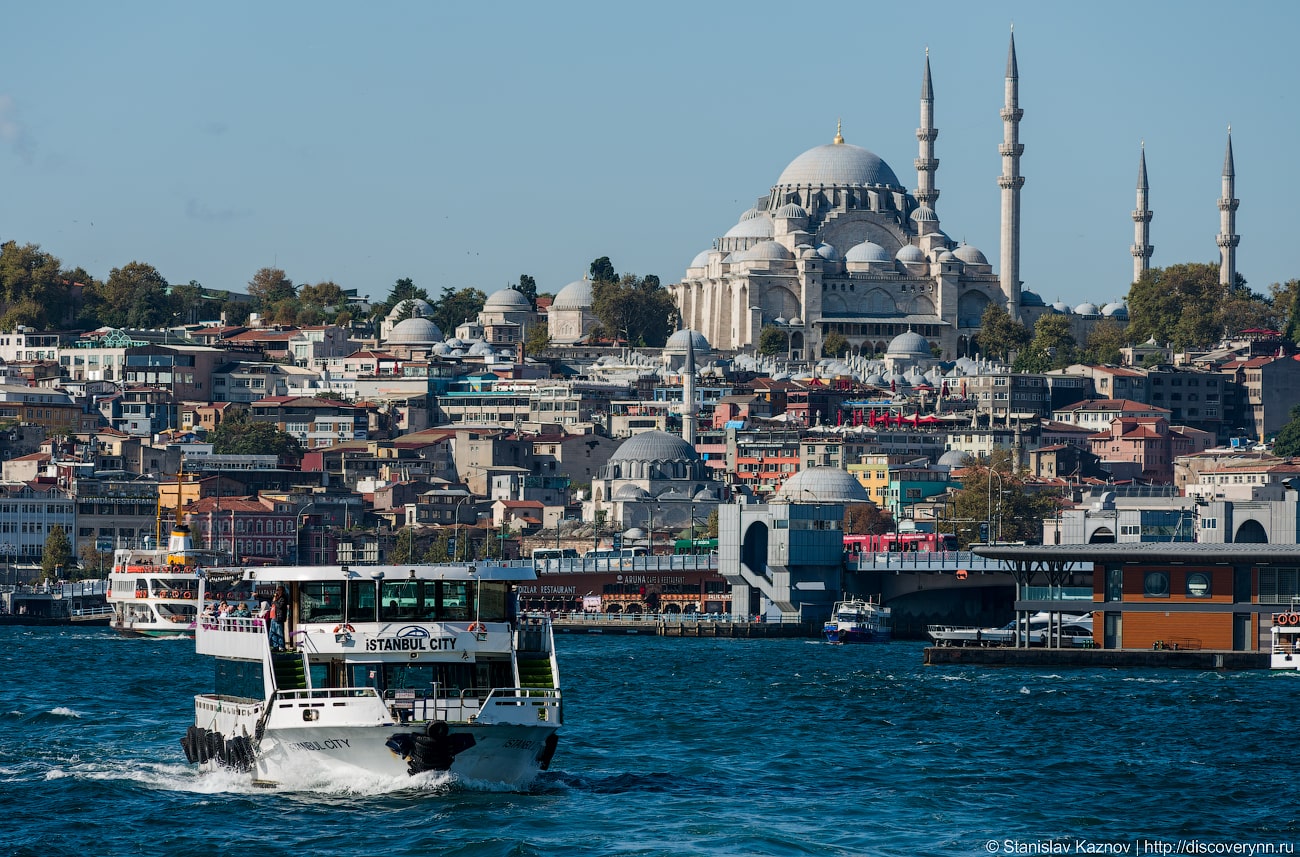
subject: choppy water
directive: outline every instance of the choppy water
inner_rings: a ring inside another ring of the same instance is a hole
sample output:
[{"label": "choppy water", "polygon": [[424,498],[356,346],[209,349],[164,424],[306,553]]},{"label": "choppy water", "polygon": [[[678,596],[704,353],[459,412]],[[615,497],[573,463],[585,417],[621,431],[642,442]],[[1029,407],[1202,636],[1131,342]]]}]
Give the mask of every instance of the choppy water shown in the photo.
[{"label": "choppy water", "polygon": [[1289,771],[1297,741],[1300,674],[922,667],[920,644],[836,647],[812,641],[559,637],[566,723],[553,768],[527,793],[470,792],[439,780],[306,783],[274,793],[251,788],[243,775],[197,773],[185,764],[178,741],[192,717],[192,695],[210,686],[212,667],[186,640],[126,640],[103,629],[0,628],[0,853],[18,855],[473,855],[947,855],[1037,852],[1016,849],[1106,844],[1142,854],[1139,836],[1167,843],[1267,845],[1282,854],[1300,838],[1300,785]]}]

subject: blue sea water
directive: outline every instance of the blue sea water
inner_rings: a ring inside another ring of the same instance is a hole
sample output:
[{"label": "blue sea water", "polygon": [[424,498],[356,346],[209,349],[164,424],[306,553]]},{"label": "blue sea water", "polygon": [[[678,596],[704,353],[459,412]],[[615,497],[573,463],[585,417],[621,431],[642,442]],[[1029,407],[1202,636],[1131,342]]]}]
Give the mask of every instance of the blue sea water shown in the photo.
[{"label": "blue sea water", "polygon": [[921,644],[839,647],[806,640],[672,639],[559,635],[566,722],[553,767],[526,793],[472,791],[437,780],[314,782],[274,791],[252,788],[244,774],[200,774],[185,764],[178,741],[192,718],[192,695],[211,686],[212,662],[195,655],[190,640],[122,640],[104,629],[0,628],[0,855],[61,855],[502,855],[953,855],[1079,852],[1090,843],[1142,854],[1142,842],[1264,846],[1282,854],[1300,838],[1300,779],[1290,772],[1296,741],[1300,674],[1124,670],[1038,670],[921,666]]}]

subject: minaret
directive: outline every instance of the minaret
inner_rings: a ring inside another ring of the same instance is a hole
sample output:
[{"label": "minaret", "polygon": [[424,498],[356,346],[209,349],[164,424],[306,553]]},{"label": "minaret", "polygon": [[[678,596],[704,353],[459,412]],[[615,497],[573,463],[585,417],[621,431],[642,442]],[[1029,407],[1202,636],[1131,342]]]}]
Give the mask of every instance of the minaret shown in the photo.
[{"label": "minaret", "polygon": [[696,440],[695,363],[692,331],[688,330],[688,344],[685,360],[682,371],[683,377],[683,407],[682,416],[683,438],[691,447],[695,448]]},{"label": "minaret", "polygon": [[1234,197],[1235,175],[1231,137],[1231,127],[1229,124],[1227,145],[1222,177],[1222,197],[1217,201],[1220,212],[1220,232],[1215,239],[1220,249],[1220,285],[1230,288],[1234,286],[1236,276],[1235,249],[1238,245],[1240,238],[1235,232],[1235,214],[1240,201]]},{"label": "minaret", "polygon": [[1149,226],[1153,213],[1149,208],[1148,183],[1145,159],[1145,151],[1143,143],[1140,159],[1136,197],[1136,209],[1131,213],[1135,224],[1135,241],[1131,249],[1134,260],[1133,282],[1138,281],[1149,268],[1154,247],[1149,242]]},{"label": "minaret", "polygon": [[918,187],[914,195],[919,204],[933,209],[940,193],[935,186],[935,175],[939,162],[934,156],[934,142],[938,135],[938,131],[934,124],[933,108],[934,104],[928,48],[927,46],[920,103],[920,126],[915,133],[919,142],[919,154],[914,163],[918,173]]},{"label": "minaret", "polygon": [[1020,291],[1019,259],[1020,255],[1020,190],[1025,180],[1020,174],[1020,159],[1024,146],[1018,142],[1018,127],[1024,111],[1018,107],[1018,72],[1014,42],[1014,32],[1012,32],[1007,62],[1005,82],[1005,102],[1000,114],[1004,124],[1004,140],[998,151],[1002,157],[1002,173],[998,180],[1001,191],[1001,231],[1000,282],[1007,304],[1007,311],[1013,319],[1019,319]]}]

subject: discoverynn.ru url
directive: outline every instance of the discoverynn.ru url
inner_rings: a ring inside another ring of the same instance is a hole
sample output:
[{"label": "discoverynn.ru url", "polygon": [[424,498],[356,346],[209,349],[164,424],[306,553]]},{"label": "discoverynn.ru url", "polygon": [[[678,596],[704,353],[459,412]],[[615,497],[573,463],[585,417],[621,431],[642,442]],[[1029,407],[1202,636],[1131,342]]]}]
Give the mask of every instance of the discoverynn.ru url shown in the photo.
[{"label": "discoverynn.ru url", "polygon": [[1291,855],[1295,853],[1295,844],[1288,842],[1273,843],[1221,842],[1192,839],[1160,840],[1138,838],[1130,841],[1096,841],[1079,839],[1029,840],[1003,839],[990,839],[985,843],[984,851],[989,854],[1034,855],[1108,854],[1113,855],[1242,855],[1249,857],[1260,855]]}]

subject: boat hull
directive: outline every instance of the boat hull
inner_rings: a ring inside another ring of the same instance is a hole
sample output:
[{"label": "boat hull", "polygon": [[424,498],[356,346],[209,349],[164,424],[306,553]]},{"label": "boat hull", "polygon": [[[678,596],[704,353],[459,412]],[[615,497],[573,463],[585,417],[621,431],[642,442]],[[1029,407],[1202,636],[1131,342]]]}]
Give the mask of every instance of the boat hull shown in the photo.
[{"label": "boat hull", "polygon": [[861,643],[888,643],[892,638],[892,633],[890,629],[878,630],[856,629],[844,630],[828,627],[823,630],[827,641],[834,644]]}]

